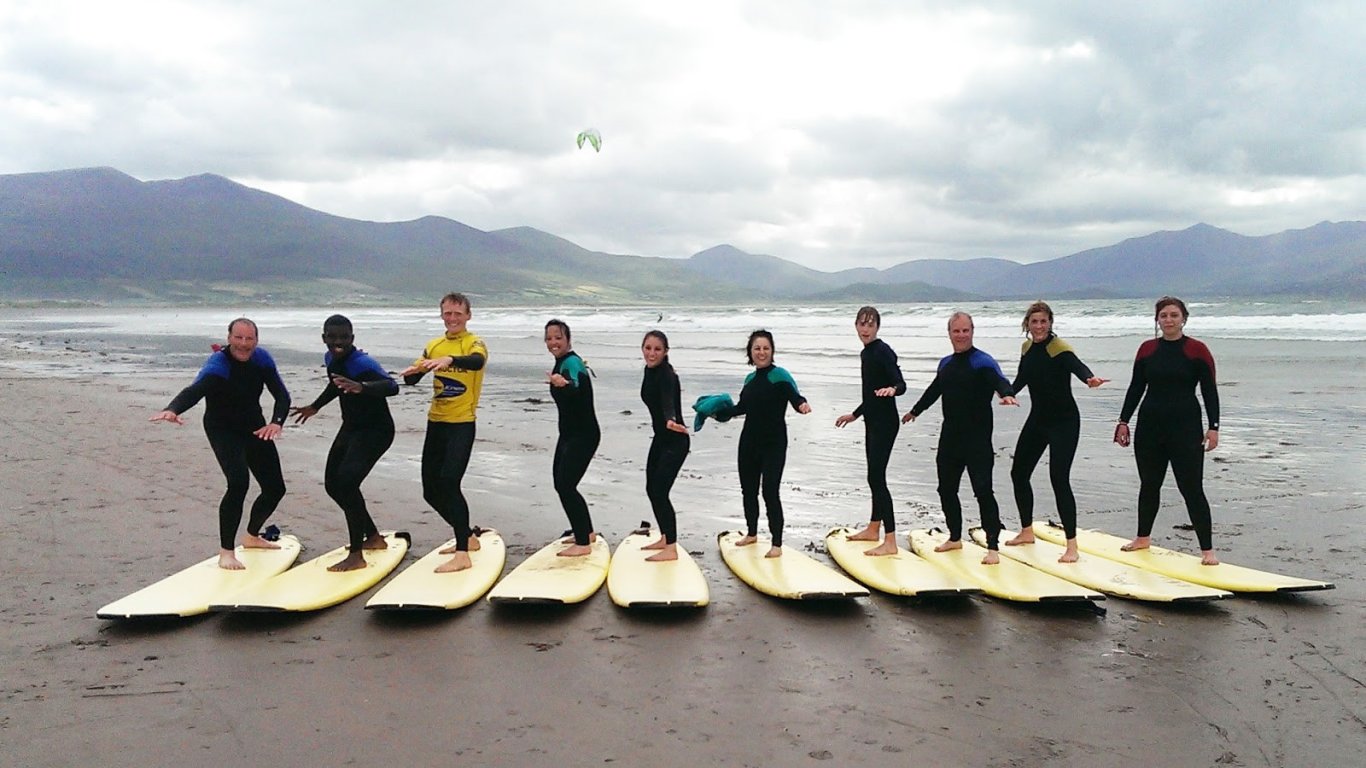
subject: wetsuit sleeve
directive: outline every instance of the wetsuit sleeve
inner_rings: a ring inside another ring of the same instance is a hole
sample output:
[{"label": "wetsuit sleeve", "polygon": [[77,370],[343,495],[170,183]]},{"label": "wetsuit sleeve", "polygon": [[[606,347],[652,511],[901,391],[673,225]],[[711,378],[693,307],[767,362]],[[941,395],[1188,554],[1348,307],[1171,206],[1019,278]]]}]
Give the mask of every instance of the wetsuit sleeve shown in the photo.
[{"label": "wetsuit sleeve", "polygon": [[281,378],[273,359],[258,347],[257,352],[261,352],[264,359],[262,375],[266,387],[274,398],[274,407],[270,422],[282,426],[287,419],[291,402],[291,397]]},{"label": "wetsuit sleeve", "polygon": [[1120,422],[1128,423],[1137,408],[1146,388],[1146,378],[1144,362],[1143,347],[1141,347],[1135,359],[1131,381],[1127,390],[1119,419]]},{"label": "wetsuit sleeve", "polygon": [[199,402],[207,394],[213,389],[213,378],[201,376],[175,396],[165,409],[180,415],[187,411]]},{"label": "wetsuit sleeve", "polygon": [[451,367],[467,371],[478,371],[483,369],[487,358],[483,354],[474,354],[459,356],[452,356],[452,363]]},{"label": "wetsuit sleeve", "polygon": [[935,378],[926,390],[912,408],[912,414],[917,417],[933,405],[940,397],[942,388],[940,376],[937,374]]},{"label": "wetsuit sleeve", "polygon": [[[736,403],[724,409],[725,420],[748,414],[749,404],[745,396],[746,390],[756,376],[756,372],[752,371],[746,376]],[[718,422],[723,420],[718,418]]]},{"label": "wetsuit sleeve", "polygon": [[782,395],[794,410],[807,402],[806,398],[800,394],[795,381],[785,369],[775,367],[769,374],[769,380]]},{"label": "wetsuit sleeve", "polygon": [[1017,374],[1015,378],[1011,383],[1012,390],[1016,393],[1020,393],[1029,383],[1027,357],[1032,345],[1031,341],[1027,340],[1022,344],[1020,361],[1017,370]]},{"label": "wetsuit sleeve", "polygon": [[896,396],[904,395],[907,389],[902,372],[899,367],[896,355],[889,346],[884,345],[879,356],[879,360],[883,366],[886,378],[895,388]]},{"label": "wetsuit sleeve", "polygon": [[1059,355],[1060,362],[1077,378],[1084,382],[1091,378],[1095,375],[1088,366],[1080,360],[1074,351],[1068,350]]},{"label": "wetsuit sleeve", "polygon": [[670,367],[665,376],[658,376],[661,412],[666,421],[673,420],[682,423],[678,415],[681,412],[677,394],[680,386],[676,373]]},{"label": "wetsuit sleeve", "polygon": [[330,376],[328,382],[323,390],[310,405],[309,407],[315,410],[320,410],[326,405],[339,396],[340,391],[331,381]]},{"label": "wetsuit sleeve", "polygon": [[1220,404],[1217,389],[1214,361],[1207,347],[1201,342],[1194,342],[1199,345],[1195,349],[1194,361],[1198,368],[1198,380],[1209,423],[1208,429],[1218,431],[1220,422]]},{"label": "wetsuit sleeve", "polygon": [[348,360],[346,371],[348,377],[362,385],[362,394],[380,397],[388,397],[398,393],[399,387],[379,363],[367,354],[357,352],[354,360]]},{"label": "wetsuit sleeve", "polygon": [[[418,371],[420,372],[404,375],[403,378],[404,384],[411,386],[420,382],[425,375],[425,371]],[[419,358],[413,361],[412,365],[416,366],[424,360],[429,359],[429,349],[425,347]]]}]

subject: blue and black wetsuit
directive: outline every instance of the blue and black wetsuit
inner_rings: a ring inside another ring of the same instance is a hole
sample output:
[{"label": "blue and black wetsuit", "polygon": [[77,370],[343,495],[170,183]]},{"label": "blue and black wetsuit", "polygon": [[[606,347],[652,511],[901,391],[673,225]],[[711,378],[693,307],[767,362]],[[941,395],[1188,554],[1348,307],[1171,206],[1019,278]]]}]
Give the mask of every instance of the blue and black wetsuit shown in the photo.
[{"label": "blue and black wetsuit", "polygon": [[641,397],[651,416],[653,435],[646,463],[646,489],[659,529],[667,544],[675,543],[677,538],[676,512],[668,496],[690,449],[690,437],[686,434],[669,430],[666,425],[669,419],[683,425],[681,406],[681,384],[673,368],[666,360],[654,367],[645,367],[641,389]]},{"label": "blue and black wetsuit", "polygon": [[1049,472],[1059,514],[1067,539],[1076,538],[1077,505],[1070,484],[1070,471],[1078,444],[1080,431],[1080,414],[1071,390],[1070,376],[1086,381],[1095,375],[1078,357],[1068,343],[1052,334],[1041,344],[1028,339],[1023,343],[1020,364],[1012,388],[1017,394],[1027,387],[1030,393],[1031,407],[1018,439],[1011,468],[1011,477],[1022,529],[1029,527],[1033,521],[1034,498],[1030,478],[1045,449],[1049,451],[1050,465]]},{"label": "blue and black wetsuit", "polygon": [[273,359],[264,348],[256,347],[247,362],[237,361],[226,348],[213,353],[204,364],[193,383],[178,394],[165,409],[181,415],[202,399],[206,402],[204,430],[227,483],[227,489],[219,504],[220,548],[233,550],[251,475],[256,478],[261,491],[252,506],[247,528],[249,534],[257,536],[286,493],[278,452],[274,442],[256,437],[253,433],[267,424],[260,405],[262,389],[269,389],[274,399],[271,423],[283,425],[289,410],[290,398]]},{"label": "blue and black wetsuit", "polygon": [[895,533],[893,501],[887,483],[887,469],[900,425],[894,397],[879,397],[875,393],[879,388],[894,387],[897,397],[905,393],[906,386],[893,349],[879,338],[865,345],[861,353],[861,377],[862,399],[852,416],[863,418],[865,427],[865,449],[867,468],[867,480],[871,494],[871,507],[870,522],[881,522],[884,535]]},{"label": "blue and black wetsuit", "polygon": [[553,476],[554,486],[570,523],[576,544],[588,546],[593,527],[588,504],[577,488],[595,454],[600,442],[601,434],[595,412],[593,390],[590,372],[582,359],[573,350],[556,359],[552,374],[559,374],[570,382],[564,387],[550,386],[550,392],[558,411],[558,437],[553,463]]},{"label": "blue and black wetsuit", "polygon": [[974,494],[978,501],[982,523],[989,549],[997,549],[1001,526],[998,506],[992,487],[994,453],[992,445],[993,413],[993,393],[1004,397],[1012,395],[1012,389],[996,361],[988,354],[974,347],[965,351],[947,356],[940,361],[936,377],[911,410],[917,417],[942,396],[943,423],[941,427],[936,460],[939,493],[951,541],[960,541],[962,534],[962,509],[958,494],[963,472],[967,471]]},{"label": "blue and black wetsuit", "polygon": [[1133,443],[1141,483],[1138,504],[1138,537],[1150,536],[1160,502],[1161,489],[1169,462],[1202,550],[1213,549],[1210,506],[1203,489],[1204,438],[1199,404],[1194,391],[1199,386],[1211,430],[1218,431],[1220,413],[1214,361],[1207,345],[1193,338],[1184,336],[1174,342],[1159,338],[1146,341],[1139,348],[1120,417],[1126,424],[1137,408],[1138,420]]},{"label": "blue and black wetsuit", "polygon": [[783,368],[771,365],[751,372],[746,379],[737,404],[725,411],[726,418],[744,414],[745,419],[738,445],[738,468],[748,537],[757,535],[759,496],[761,486],[773,547],[781,547],[784,519],[779,490],[785,464],[788,439],[785,418],[787,405],[795,409],[806,402],[789,373]]},{"label": "blue and black wetsuit", "polygon": [[[343,510],[348,528],[350,552],[360,552],[367,537],[379,535],[359,487],[377,462],[393,443],[395,429],[386,398],[398,393],[399,387],[382,366],[364,351],[352,348],[347,354],[336,356],[329,350],[324,357],[328,378],[327,386],[309,407],[318,410],[337,397],[341,397],[342,424],[328,454],[325,467],[325,488],[328,494]],[[360,383],[364,391],[355,395],[344,393],[332,383],[332,376],[341,376]]]}]

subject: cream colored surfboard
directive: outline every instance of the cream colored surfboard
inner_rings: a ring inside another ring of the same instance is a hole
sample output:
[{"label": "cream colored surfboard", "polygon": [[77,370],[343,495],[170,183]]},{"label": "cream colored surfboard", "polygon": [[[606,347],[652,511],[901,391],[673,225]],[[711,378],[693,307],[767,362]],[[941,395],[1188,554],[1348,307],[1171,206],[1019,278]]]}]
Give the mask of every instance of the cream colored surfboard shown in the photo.
[{"label": "cream colored surfboard", "polygon": [[[1000,551],[1001,555],[1062,579],[1114,596],[1136,600],[1156,602],[1190,602],[1232,598],[1234,593],[1177,579],[1087,553],[1081,553],[1077,561],[1072,563],[1062,563],[1058,561],[1065,551],[1064,546],[1037,537],[1034,543],[1007,547],[1004,542],[1014,537],[1016,532],[1003,530],[1000,535],[1002,544]],[[972,539],[979,545],[985,545],[985,534],[979,527],[971,530]]]},{"label": "cream colored surfboard", "polygon": [[1095,590],[1072,583],[1006,558],[995,565],[984,565],[980,562],[988,550],[970,541],[962,541],[962,548],[945,552],[933,552],[934,548],[948,539],[947,533],[938,531],[914,530],[909,533],[911,548],[919,555],[934,565],[978,584],[987,595],[1006,600],[1024,602],[1048,602],[1098,600],[1104,599],[1104,595]]},{"label": "cream colored surfboard", "polygon": [[847,536],[857,531],[849,527],[838,527],[830,530],[825,539],[826,549],[839,566],[858,581],[874,589],[895,595],[929,597],[976,594],[983,592],[977,584],[932,565],[907,548],[900,548],[896,555],[880,556],[868,556],[863,553],[879,542],[849,541]]},{"label": "cream colored surfboard", "polygon": [[382,532],[388,546],[383,550],[365,550],[363,554],[368,567],[342,572],[333,572],[326,569],[348,556],[347,546],[339,547],[258,584],[224,601],[211,606],[210,610],[244,612],[305,612],[331,607],[354,597],[371,588],[395,569],[405,556],[409,546],[408,533]]},{"label": "cream colored surfboard", "polygon": [[557,539],[534,553],[515,568],[490,591],[487,598],[490,603],[553,604],[571,604],[585,601],[598,590],[606,579],[610,560],[609,546],[602,535],[597,537],[590,554],[580,557],[559,557],[558,553],[573,543]]},{"label": "cream colored surfboard", "polygon": [[870,593],[864,586],[797,550],[785,545],[781,549],[782,557],[770,558],[765,556],[771,547],[764,539],[747,546],[737,547],[734,542],[743,537],[742,532],[723,532],[717,536],[723,561],[744,582],[760,592],[778,598],[800,600],[834,599],[864,597]]},{"label": "cream colored surfboard", "polygon": [[[1202,565],[1199,557],[1155,546],[1134,552],[1124,552],[1120,548],[1128,539],[1093,530],[1077,529],[1078,546],[1081,551],[1178,579],[1236,593],[1294,592],[1333,589],[1333,583],[1286,576],[1227,563],[1211,566]],[[1050,525],[1035,525],[1036,536],[1057,543],[1065,543],[1065,535],[1061,528]]]},{"label": "cream colored surfboard", "polygon": [[225,601],[233,595],[285,571],[295,562],[301,550],[300,542],[293,535],[284,535],[276,542],[281,549],[249,549],[238,546],[235,551],[239,560],[246,566],[245,570],[232,571],[219,568],[217,554],[209,558],[100,608],[95,615],[103,619],[138,619],[186,617],[207,613],[211,604]]},{"label": "cream colored surfboard", "polygon": [[457,572],[437,573],[435,568],[451,559],[451,554],[441,554],[440,550],[455,544],[454,538],[445,542],[406,568],[381,588],[366,603],[366,609],[385,611],[435,611],[460,609],[476,601],[488,591],[502,574],[506,558],[506,546],[499,532],[485,528],[477,537],[481,548],[470,552],[471,568]]},{"label": "cream colored surfboard", "polygon": [[677,547],[678,560],[649,563],[646,559],[655,552],[642,548],[658,538],[657,534],[636,532],[627,536],[617,548],[611,559],[606,582],[609,595],[615,604],[626,608],[703,607],[709,603],[709,589],[705,578],[699,566],[682,546]]}]

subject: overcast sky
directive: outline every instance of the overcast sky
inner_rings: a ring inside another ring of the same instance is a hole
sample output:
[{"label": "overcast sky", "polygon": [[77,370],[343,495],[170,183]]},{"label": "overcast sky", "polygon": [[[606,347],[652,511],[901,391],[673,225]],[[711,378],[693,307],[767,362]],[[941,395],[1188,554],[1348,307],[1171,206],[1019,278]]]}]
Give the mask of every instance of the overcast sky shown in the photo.
[{"label": "overcast sky", "polygon": [[[1366,216],[1366,43],[1366,2],[937,3],[773,0],[753,2],[557,0],[553,2],[226,2],[0,1],[0,174],[108,165],[145,181],[212,173],[345,217],[388,222],[438,214],[486,230],[527,224],[601,251],[682,258],[722,242],[822,269],[891,265],[911,259],[994,256],[1033,262],[1201,221],[1251,236]],[[578,131],[600,130],[602,151],[574,146]]]}]

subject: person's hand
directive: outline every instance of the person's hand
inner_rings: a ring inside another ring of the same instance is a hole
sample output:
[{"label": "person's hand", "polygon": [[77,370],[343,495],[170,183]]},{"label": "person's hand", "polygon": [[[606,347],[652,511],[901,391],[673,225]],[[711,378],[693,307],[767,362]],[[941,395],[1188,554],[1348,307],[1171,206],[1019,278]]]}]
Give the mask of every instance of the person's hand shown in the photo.
[{"label": "person's hand", "polygon": [[333,384],[341,391],[348,394],[360,394],[364,388],[361,383],[343,376],[338,375],[334,375],[331,380]]},{"label": "person's hand", "polygon": [[296,424],[304,424],[310,418],[316,414],[319,410],[311,406],[295,407],[290,409],[290,414],[294,416]]},{"label": "person's hand", "polygon": [[270,441],[276,440],[282,434],[282,426],[272,423],[252,432],[255,436],[263,440]]},{"label": "person's hand", "polygon": [[550,385],[559,388],[568,386],[570,382],[566,377],[558,373],[549,373],[548,371],[546,380]]},{"label": "person's hand", "polygon": [[1206,433],[1204,443],[1204,449],[1206,452],[1216,450],[1219,440],[1219,432],[1216,430],[1208,430]]},{"label": "person's hand", "polygon": [[1017,399],[1013,396],[1006,396],[1001,398],[1000,405],[1007,406],[1019,406]]},{"label": "person's hand", "polygon": [[913,411],[909,411],[902,417],[901,422],[903,424],[908,424],[916,420],[916,415]]},{"label": "person's hand", "polygon": [[875,396],[880,397],[896,397],[896,388],[891,386],[887,387],[880,388],[874,391]]},{"label": "person's hand", "polygon": [[[432,359],[425,359],[418,362],[417,367],[424,372],[429,372],[444,368],[449,368],[454,366],[454,356],[443,356],[443,357]],[[449,361],[448,363],[443,361]]]},{"label": "person's hand", "polygon": [[811,413],[811,408],[808,402],[804,402],[798,406],[796,410],[800,414],[806,415]]},{"label": "person's hand", "polygon": [[1117,424],[1114,432],[1113,441],[1121,447],[1127,448],[1130,444],[1131,438],[1129,424],[1122,422]]},{"label": "person's hand", "polygon": [[671,431],[687,435],[689,433],[687,427],[671,419],[666,422],[666,428]]},{"label": "person's hand", "polygon": [[164,410],[155,414],[149,418],[149,422],[165,421],[170,422],[178,426],[183,425],[184,421],[181,416],[170,410]]},{"label": "person's hand", "polygon": [[1091,388],[1097,388],[1111,380],[1094,376],[1093,376],[1086,380],[1087,386]]},{"label": "person's hand", "polygon": [[426,373],[426,369],[417,364],[415,364],[406,368],[397,374],[400,378]]},{"label": "person's hand", "polygon": [[842,428],[849,423],[853,422],[856,418],[853,414],[845,414],[838,417],[835,422],[835,426],[838,428]]}]

